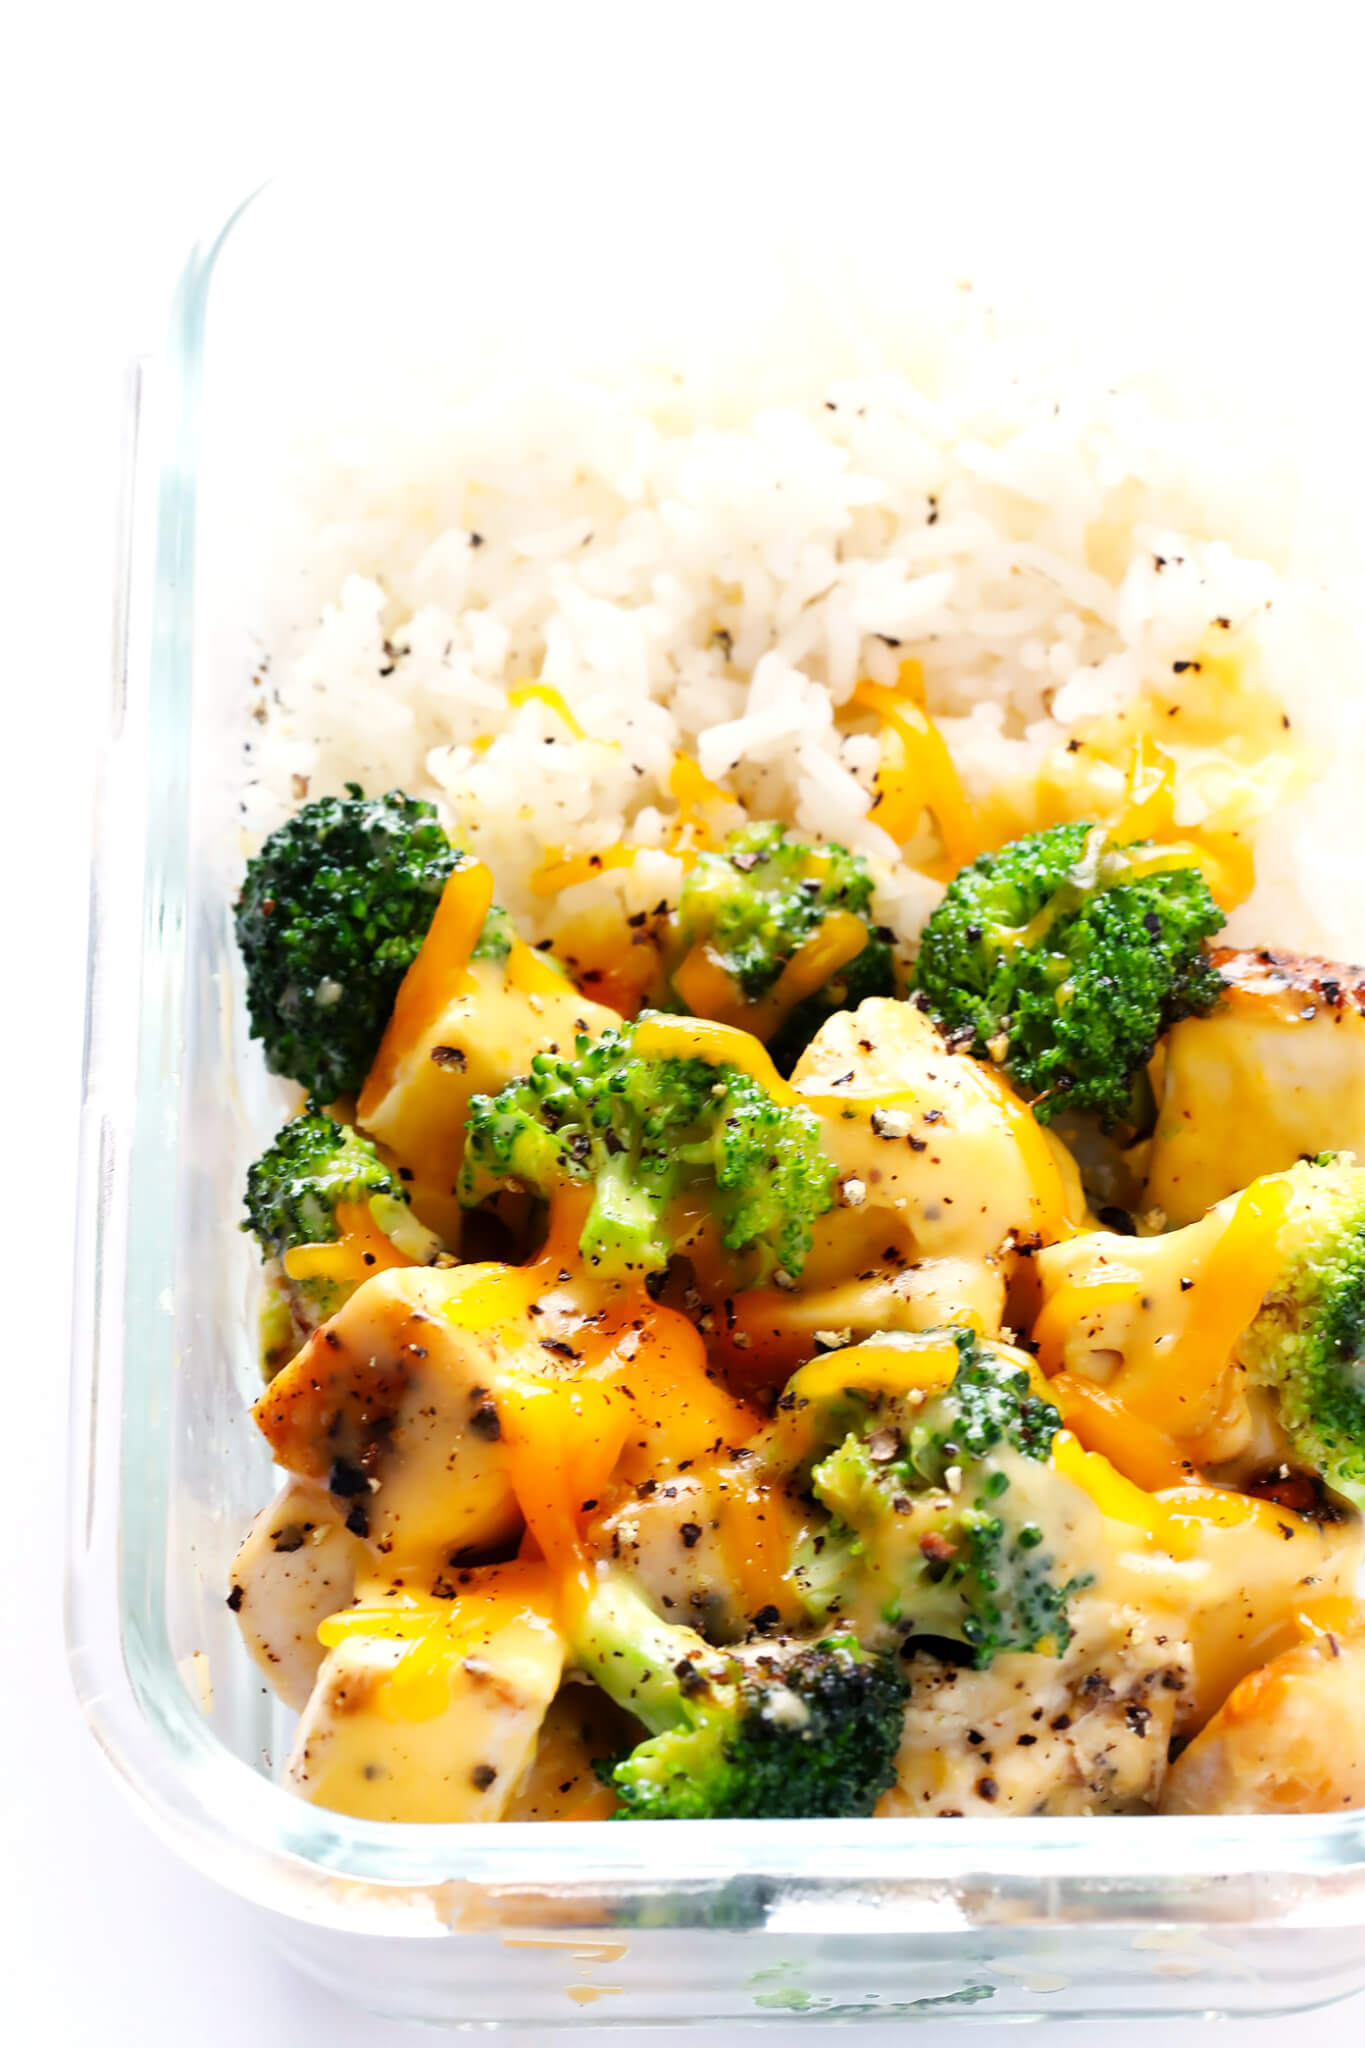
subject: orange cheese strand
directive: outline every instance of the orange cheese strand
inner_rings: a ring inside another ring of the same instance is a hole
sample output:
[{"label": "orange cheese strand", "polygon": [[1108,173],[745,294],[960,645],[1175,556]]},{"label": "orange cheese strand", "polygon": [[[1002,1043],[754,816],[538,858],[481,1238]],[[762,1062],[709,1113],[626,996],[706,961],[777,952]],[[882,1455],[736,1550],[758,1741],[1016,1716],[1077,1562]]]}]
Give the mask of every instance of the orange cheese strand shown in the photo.
[{"label": "orange cheese strand", "polygon": [[711,1371],[704,1343],[693,1324],[675,1310],[646,1304],[647,1298],[635,1301],[636,1312],[605,1358],[589,1370],[627,1393],[638,1421],[621,1464],[621,1476],[634,1483],[670,1468],[716,1458],[750,1439],[761,1423],[759,1413],[729,1393]]},{"label": "orange cheese strand", "polygon": [[982,1062],[973,1062],[981,1082],[1003,1115],[1025,1165],[1041,1215],[1039,1230],[1045,1240],[1053,1242],[1075,1235],[1081,1226],[1079,1220],[1071,1216],[1061,1170],[1044,1132],[1033,1113],[998,1073]]},{"label": "orange cheese strand", "polygon": [[924,810],[930,811],[943,844],[947,863],[954,872],[979,852],[977,827],[951,754],[932,720],[919,704],[901,693],[864,680],[855,687],[851,702],[878,715],[899,739],[903,755],[899,767],[884,763],[876,775],[876,796],[870,818],[900,844],[914,834]]},{"label": "orange cheese strand", "polygon": [[702,850],[713,848],[719,840],[702,813],[706,808],[721,805],[738,808],[740,799],[705,777],[698,764],[687,755],[680,753],[675,757],[668,780],[669,791],[678,803],[678,812],[667,828],[667,849],[685,860]]},{"label": "orange cheese strand", "polygon": [[1127,773],[1124,807],[1108,828],[1114,841],[1123,843],[1144,839],[1159,840],[1173,831],[1175,761],[1144,732],[1134,743]]},{"label": "orange cheese strand", "polygon": [[288,1278],[297,1281],[319,1278],[345,1284],[358,1284],[378,1271],[407,1267],[414,1264],[377,1225],[367,1202],[337,1204],[336,1217],[340,1233],[338,1240],[294,1247],[285,1253],[283,1263]]},{"label": "orange cheese strand", "polygon": [[1051,1457],[1058,1472],[1085,1492],[1106,1517],[1138,1528],[1169,1549],[1173,1538],[1171,1519],[1163,1504],[1101,1453],[1083,1447],[1074,1434],[1064,1429],[1053,1441]]},{"label": "orange cheese strand", "polygon": [[1056,1405],[1066,1424],[1089,1452],[1098,1453],[1128,1481],[1148,1492],[1189,1483],[1195,1476],[1190,1460],[1154,1425],[1138,1417],[1110,1391],[1076,1375],[1061,1371],[1048,1382],[1047,1397]]},{"label": "orange cheese strand", "polygon": [[528,1528],[553,1575],[558,1599],[571,1605],[591,1590],[590,1565],[580,1532],[584,1501],[597,1498],[609,1477],[634,1420],[629,1401],[594,1382],[527,1378],[500,1394],[499,1414],[509,1459],[512,1484]]},{"label": "orange cheese strand", "polygon": [[568,856],[561,851],[547,854],[545,861],[531,874],[530,883],[532,893],[538,896],[551,896],[590,880],[605,871],[633,866],[639,848],[621,843],[617,843],[598,852]]},{"label": "orange cheese strand", "polygon": [[785,1462],[799,1465],[811,1449],[811,1407],[850,1388],[895,1396],[909,1392],[933,1393],[949,1385],[957,1372],[961,1356],[953,1340],[930,1335],[905,1346],[871,1340],[829,1353],[802,1367],[789,1382],[788,1393],[795,1397],[794,1406],[780,1408],[775,1426]]},{"label": "orange cheese strand", "polygon": [[1169,1425],[1182,1409],[1192,1415],[1211,1397],[1228,1365],[1236,1341],[1253,1321],[1275,1276],[1279,1260],[1278,1233],[1290,1201],[1290,1185],[1283,1177],[1268,1177],[1253,1183],[1239,1198],[1227,1227],[1201,1263],[1189,1301],[1188,1320],[1166,1359],[1160,1389],[1148,1389],[1130,1405],[1148,1421]]},{"label": "orange cheese strand", "polygon": [[373,1701],[386,1719],[418,1720],[431,1719],[449,1706],[451,1666],[473,1652],[493,1634],[517,1622],[538,1630],[553,1626],[550,1579],[543,1565],[519,1561],[482,1570],[453,1602],[406,1594],[375,1602],[364,1601],[321,1621],[317,1638],[327,1649],[356,1636],[404,1641],[411,1645],[393,1668],[376,1686]]},{"label": "orange cheese strand", "polygon": [[1033,1326],[1032,1335],[1039,1364],[1047,1374],[1057,1373],[1064,1364],[1066,1339],[1076,1324],[1090,1311],[1106,1305],[1134,1298],[1141,1291],[1141,1276],[1129,1269],[1117,1270],[1107,1265],[1088,1278],[1065,1283],[1046,1301]]},{"label": "orange cheese strand", "polygon": [[539,952],[518,936],[512,942],[506,957],[505,970],[508,986],[522,993],[560,995],[569,992],[570,986],[563,974]]},{"label": "orange cheese strand", "polygon": [[819,989],[866,948],[868,934],[864,923],[849,912],[835,911],[826,916],[794,952],[771,989],[760,1000],[749,1002],[707,941],[694,946],[672,977],[674,989],[693,1013],[747,1031],[762,1040],[770,1039],[795,1006]]},{"label": "orange cheese strand", "polygon": [[460,862],[447,879],[431,925],[398,990],[394,1008],[375,1059],[360,1094],[357,1109],[361,1123],[371,1116],[392,1087],[402,1061],[449,1002],[469,988],[469,964],[493,899],[493,878],[485,864],[472,859]]},{"label": "orange cheese strand", "polygon": [[[1117,844],[1140,840],[1171,841],[1175,830],[1175,760],[1145,732],[1134,743],[1129,763],[1124,807],[1109,825],[1110,836]],[[1200,832],[1155,850],[1164,866],[1199,866],[1218,905],[1227,912],[1248,898],[1255,884],[1254,852],[1244,837],[1235,831]]]},{"label": "orange cheese strand", "polygon": [[1294,1624],[1301,1636],[1307,1640],[1346,1636],[1360,1629],[1365,1623],[1365,1607],[1358,1601],[1343,1595],[1324,1595],[1305,1602],[1293,1615]]},{"label": "orange cheese strand", "polygon": [[1162,1489],[1158,1503],[1168,1518],[1165,1546],[1177,1557],[1198,1554],[1203,1529],[1210,1526],[1223,1529],[1258,1529],[1267,1540],[1282,1540],[1287,1528],[1297,1535],[1312,1536],[1317,1526],[1293,1511],[1274,1503],[1219,1487],[1195,1484]]},{"label": "orange cheese strand", "polygon": [[636,1029],[635,1050],[643,1057],[686,1060],[693,1059],[734,1067],[761,1085],[781,1107],[804,1107],[816,1114],[842,1118],[851,1110],[867,1109],[868,1114],[875,1105],[869,1098],[794,1089],[778,1072],[765,1046],[750,1031],[703,1017],[677,1017],[651,1012],[643,1016]]},{"label": "orange cheese strand", "polygon": [[543,683],[531,682],[516,686],[507,692],[507,702],[516,708],[529,701],[539,701],[551,709],[577,740],[584,740],[588,736],[558,690]]},{"label": "orange cheese strand", "polygon": [[795,1107],[804,1099],[779,1075],[765,1047],[752,1034],[735,1026],[697,1017],[683,1018],[648,1012],[640,1021],[636,1029],[635,1050],[643,1058],[702,1060],[714,1065],[731,1065],[762,1085],[779,1103]]},{"label": "orange cheese strand", "polygon": [[745,1614],[752,1616],[770,1607],[790,1613],[794,1602],[785,1582],[799,1523],[780,1491],[755,1487],[739,1488],[728,1496],[721,1519],[720,1545],[728,1576],[738,1590]]}]

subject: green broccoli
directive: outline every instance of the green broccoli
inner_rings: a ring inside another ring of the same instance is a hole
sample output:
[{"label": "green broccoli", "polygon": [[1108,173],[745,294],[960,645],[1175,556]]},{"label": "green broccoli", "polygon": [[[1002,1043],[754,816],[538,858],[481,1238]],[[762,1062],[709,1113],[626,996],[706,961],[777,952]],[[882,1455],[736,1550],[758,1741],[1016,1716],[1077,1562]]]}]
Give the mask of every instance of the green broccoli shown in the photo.
[{"label": "green broccoli", "polygon": [[[705,944],[747,1004],[757,1004],[770,993],[792,956],[833,912],[847,913],[861,922],[867,935],[861,949],[823,986],[799,1000],[770,1036],[770,1052],[780,1071],[787,1073],[826,1018],[867,998],[895,994],[895,975],[889,932],[871,923],[872,880],[865,858],[837,844],[816,845],[789,832],[780,822],[761,822],[731,833],[721,851],[700,853],[686,879],[669,936],[674,973],[696,946]],[[687,1008],[686,986],[673,990]]]},{"label": "green broccoli", "polygon": [[1325,1155],[1290,1169],[1291,1197],[1278,1237],[1282,1267],[1254,1322],[1239,1342],[1238,1355],[1253,1382],[1277,1392],[1280,1418],[1294,1452],[1335,1490],[1359,1508],[1365,1509],[1365,1172],[1349,1154]]},{"label": "green broccoli", "polygon": [[[859,1366],[850,1359],[849,1383],[820,1398],[800,1419],[804,1435],[826,1451],[809,1469],[809,1491],[832,1518],[830,1527],[803,1538],[793,1576],[813,1617],[851,1619],[865,1641],[886,1630],[898,1636],[948,1638],[969,1647],[979,1668],[1003,1651],[1048,1649],[1060,1655],[1070,1640],[1068,1601],[1089,1580],[1058,1564],[1071,1488],[1049,1464],[1051,1444],[1062,1424],[1056,1408],[1031,1392],[1028,1374],[964,1329],[884,1342],[911,1351],[951,1336],[960,1353],[955,1377],[941,1392],[887,1392],[884,1382],[859,1383]],[[778,1407],[803,1401],[799,1373]]]},{"label": "green broccoli", "polygon": [[[326,1104],[359,1090],[375,1056],[401,982],[429,928],[445,883],[459,858],[430,804],[395,791],[371,800],[352,782],[345,797],[309,801],[271,835],[248,865],[236,912],[236,935],[246,968],[251,1034],[262,1041],[270,1070],[302,1084],[314,1101]],[[512,941],[506,913],[492,909],[473,956],[503,959]]]},{"label": "green broccoli", "polygon": [[981,856],[957,874],[924,929],[913,977],[920,999],[954,1040],[1003,1066],[1045,1123],[1064,1108],[1097,1111],[1107,1124],[1133,1120],[1134,1088],[1162,1032],[1185,1015],[1207,1011],[1217,1003],[1223,985],[1203,946],[1225,921],[1198,869],[1190,865],[1145,871],[1146,842],[1117,847],[1099,827],[1082,822],[1051,827]]},{"label": "green broccoli", "polygon": [[909,1684],[902,1668],[892,1654],[866,1655],[853,1637],[842,1633],[815,1641],[770,1637],[736,1650],[717,1651],[691,1628],[663,1621],[630,1578],[618,1569],[598,1578],[572,1635],[575,1660],[620,1705],[644,1723],[650,1737],[602,1774],[618,1793],[621,1819],[859,1817],[871,1813],[881,1793],[892,1784]]},{"label": "green broccoli", "polygon": [[754,1279],[767,1278],[776,1267],[798,1275],[812,1241],[812,1221],[832,1206],[836,1168],[822,1148],[818,1120],[806,1109],[779,1105],[760,1084],[736,1068],[693,1059],[642,1057],[634,1050],[635,1028],[628,1026],[592,1041],[580,1034],[573,1058],[547,1052],[534,1056],[531,1072],[494,1095],[471,1100],[459,1190],[463,1204],[474,1207],[499,1187],[513,1184],[547,1198],[570,1183],[591,1186],[594,1198],[579,1242],[584,1258],[607,1279],[646,1275],[667,1265],[674,1243],[676,1206],[683,1196],[701,1192],[727,1252],[749,1253]]},{"label": "green broccoli", "polygon": [[440,1242],[412,1213],[406,1192],[366,1137],[319,1112],[309,1112],[290,1121],[247,1172],[245,1229],[255,1236],[264,1259],[276,1264],[262,1314],[262,1349],[269,1370],[285,1362],[303,1335],[337,1312],[357,1284],[319,1276],[290,1280],[281,1263],[297,1247],[334,1241],[342,1234],[336,1211],[341,1204],[364,1204],[377,1227],[414,1263],[429,1263],[441,1250]]}]

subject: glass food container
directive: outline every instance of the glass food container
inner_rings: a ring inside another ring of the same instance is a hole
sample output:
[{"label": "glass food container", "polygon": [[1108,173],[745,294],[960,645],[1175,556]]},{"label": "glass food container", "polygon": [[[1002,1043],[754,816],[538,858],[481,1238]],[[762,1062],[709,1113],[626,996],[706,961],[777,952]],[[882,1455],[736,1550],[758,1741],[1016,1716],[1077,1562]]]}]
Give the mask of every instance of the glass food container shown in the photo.
[{"label": "glass food container", "polygon": [[[609,148],[590,135],[560,176],[508,154],[494,209],[469,202],[489,190],[487,161],[465,135],[434,170],[388,163],[383,186],[335,173],[268,186],[191,254],[164,347],[131,377],[127,549],[95,871],[72,1448],[70,1644],[76,1683],[96,1738],[152,1824],[197,1867],[257,1905],[265,1931],[307,1972],[383,2012],[449,2023],[755,2022],[783,2014],[925,2018],[1259,2012],[1320,2002],[1365,1984],[1365,1815],[1312,1818],[395,1826],[356,1821],[291,1798],[274,1782],[289,1726],[240,1648],[224,1596],[228,1562],[247,1521],[273,1490],[267,1451],[246,1411],[254,1391],[254,1247],[237,1230],[243,1172],[280,1107],[246,1035],[229,915],[242,852],[239,807],[250,681],[274,646],[261,595],[289,518],[325,519],[299,433],[344,464],[355,423],[436,373],[467,379],[510,355],[626,361],[663,333],[679,349],[709,330],[738,353],[783,309],[791,279],[818,273],[831,347],[855,349],[859,291],[914,297],[905,271],[984,252],[984,211],[967,194],[957,227],[913,259],[880,222],[859,227],[852,172],[831,184],[798,150],[769,160],[754,146],[708,176],[696,161],[609,183]],[[1122,305],[1113,252],[1085,265],[1089,300]],[[1056,256],[1045,289],[1066,290]]]}]

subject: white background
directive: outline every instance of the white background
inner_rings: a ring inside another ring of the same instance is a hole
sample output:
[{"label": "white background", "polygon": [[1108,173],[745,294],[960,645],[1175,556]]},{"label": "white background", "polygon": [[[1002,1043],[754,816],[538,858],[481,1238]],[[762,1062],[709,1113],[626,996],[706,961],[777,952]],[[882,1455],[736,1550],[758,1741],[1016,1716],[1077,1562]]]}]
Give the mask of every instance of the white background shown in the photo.
[{"label": "white background", "polygon": [[[1249,324],[1285,313],[1283,278],[1309,317],[1317,284],[1342,307],[1341,268],[1358,264],[1362,161],[1347,8],[1231,5],[890,7],[769,5],[462,7],[135,4],[29,8],[0,44],[0,687],[4,703],[0,1081],[6,1121],[4,1430],[0,1474],[6,1540],[0,1588],[0,2034],[17,2044],[224,2048],[415,2041],[417,2032],[350,2012],[292,1978],[236,1903],[177,1866],[126,1808],[84,1737],[64,1674],[60,1605],[64,1395],[90,774],[107,678],[121,367],[130,350],[156,344],[174,267],[196,229],[228,199],[292,156],[381,155],[394,128],[440,127],[449,80],[476,68],[506,105],[506,149],[534,149],[538,95],[582,99],[585,122],[628,118],[660,97],[697,107],[699,148],[723,149],[752,88],[793,92],[793,112],[819,148],[819,86],[833,50],[843,50],[837,90],[856,91],[860,67],[904,80],[907,170],[914,206],[931,207],[954,162],[916,155],[918,93],[952,101],[963,164],[1001,148],[1002,117],[1048,208],[1032,225],[1061,233],[1100,217],[1114,150],[1150,160],[1153,233],[1165,209],[1208,223],[1210,289],[1244,294]],[[1247,2021],[1225,2032],[1231,2048],[1282,2040],[1284,2023]],[[1220,221],[1239,192],[1238,262],[1220,262]],[[773,2043],[832,2040],[825,2027],[774,2026]],[[1365,1999],[1331,2019],[1349,2037],[1365,2023]],[[1112,2030],[1079,2027],[1068,2038],[1086,2048]],[[1174,2032],[1132,2028],[1135,2045]]]}]

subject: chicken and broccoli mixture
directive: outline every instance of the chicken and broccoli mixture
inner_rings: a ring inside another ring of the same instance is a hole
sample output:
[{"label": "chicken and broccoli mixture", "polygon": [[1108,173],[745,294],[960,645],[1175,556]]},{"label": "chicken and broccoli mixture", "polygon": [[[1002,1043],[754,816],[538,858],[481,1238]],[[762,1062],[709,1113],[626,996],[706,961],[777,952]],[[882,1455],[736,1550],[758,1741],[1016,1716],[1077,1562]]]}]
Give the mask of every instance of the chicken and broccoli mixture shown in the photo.
[{"label": "chicken and broccoli mixture", "polygon": [[229,1599],[251,1652],[299,1721],[285,1780],[301,1797],[366,1818],[431,1821],[1330,1810],[1365,1800],[1365,1611],[1354,1603],[1365,1492],[1365,1165],[1365,988],[1355,970],[1283,955],[1219,950],[1218,877],[1198,848],[1069,820],[959,863],[911,958],[874,919],[867,861],[769,820],[684,836],[685,885],[591,977],[524,939],[428,803],[354,787],[304,804],[251,861],[236,914],[253,1032],[301,1104],[247,1176],[247,1222],[264,1260],[259,1423],[285,1482],[236,1555]]}]

